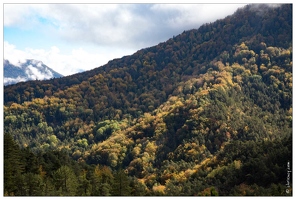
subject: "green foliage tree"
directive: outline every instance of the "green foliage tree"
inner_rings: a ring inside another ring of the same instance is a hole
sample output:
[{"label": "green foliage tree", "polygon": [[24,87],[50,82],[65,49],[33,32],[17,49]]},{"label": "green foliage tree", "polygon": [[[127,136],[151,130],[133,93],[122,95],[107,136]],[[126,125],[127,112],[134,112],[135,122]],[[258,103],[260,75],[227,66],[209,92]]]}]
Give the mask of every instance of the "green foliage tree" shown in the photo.
[{"label": "green foliage tree", "polygon": [[56,190],[60,191],[60,194],[63,196],[73,196],[76,194],[78,186],[78,183],[77,178],[72,169],[68,166],[62,166],[54,173],[53,177],[54,183]]},{"label": "green foliage tree", "polygon": [[114,179],[112,172],[109,167],[104,166],[102,167],[96,166],[91,184],[92,184],[92,193],[90,193],[94,196],[108,196],[112,195],[112,187]]},{"label": "green foliage tree", "polygon": [[82,170],[82,171],[79,176],[78,179],[78,184],[77,193],[75,193],[79,196],[90,196],[91,194],[91,186],[90,181],[87,177],[87,172],[86,170]]},{"label": "green foliage tree", "polygon": [[21,160],[21,154],[20,150],[18,146],[14,141],[11,135],[8,134],[4,134],[4,190],[5,194],[10,195],[17,195],[19,194],[19,190],[18,186],[23,182],[21,175],[24,171],[24,165]]},{"label": "green foliage tree", "polygon": [[114,175],[114,181],[112,187],[112,196],[130,196],[131,194],[130,180],[128,176],[125,173],[123,169],[120,169],[116,171]]},{"label": "green foliage tree", "polygon": [[43,196],[44,194],[44,185],[42,177],[40,175],[31,173],[27,173],[23,175],[24,177],[24,184],[25,196]]}]

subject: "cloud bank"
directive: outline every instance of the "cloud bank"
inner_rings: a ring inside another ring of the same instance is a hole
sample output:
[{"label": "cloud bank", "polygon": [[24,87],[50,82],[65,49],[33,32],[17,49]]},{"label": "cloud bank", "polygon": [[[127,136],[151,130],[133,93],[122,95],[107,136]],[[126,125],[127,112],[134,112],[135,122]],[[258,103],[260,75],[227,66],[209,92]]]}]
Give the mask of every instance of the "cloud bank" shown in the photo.
[{"label": "cloud bank", "polygon": [[[239,7],[243,7],[245,4],[4,4],[4,27],[13,27],[25,30],[37,30],[48,37],[56,38],[65,45],[73,46],[72,50],[67,53],[62,52],[58,43],[46,50],[41,47],[38,49],[33,49],[28,47],[24,50],[18,50],[16,46],[8,41],[4,43],[4,53],[5,59],[11,60],[5,56],[13,57],[16,59],[31,58],[42,61],[47,65],[63,75],[67,75],[100,66],[109,60],[131,54],[139,49],[155,45],[183,32],[185,30],[196,29],[204,23],[214,22],[215,20],[223,18],[234,13]],[[87,48],[91,45],[91,49]],[[13,54],[17,56],[10,56]]]},{"label": "cloud bank", "polygon": [[[81,48],[77,49],[73,49],[69,54],[65,54],[61,53],[59,48],[55,46],[51,47],[49,50],[39,49],[35,49],[27,48],[23,51],[17,49],[14,45],[4,42],[4,59],[9,60],[11,64],[18,66],[20,62],[22,63],[26,61],[26,59],[34,59],[42,62],[46,65],[51,68],[55,71],[65,76],[69,75],[83,71],[92,69],[96,67],[99,67],[111,60],[125,54],[126,53],[131,55],[132,51],[127,51],[115,50],[104,55],[104,49],[99,50],[95,54]],[[110,49],[107,50],[111,51]]]},{"label": "cloud bank", "polygon": [[124,45],[139,48],[139,46],[150,46],[168,38],[185,30],[197,28],[204,23],[211,22],[231,14],[235,12],[238,7],[242,7],[244,4],[84,4],[4,4],[4,26],[18,26],[26,29],[34,27],[38,27],[47,29],[54,35],[70,42],[92,43],[97,45],[118,46]]}]

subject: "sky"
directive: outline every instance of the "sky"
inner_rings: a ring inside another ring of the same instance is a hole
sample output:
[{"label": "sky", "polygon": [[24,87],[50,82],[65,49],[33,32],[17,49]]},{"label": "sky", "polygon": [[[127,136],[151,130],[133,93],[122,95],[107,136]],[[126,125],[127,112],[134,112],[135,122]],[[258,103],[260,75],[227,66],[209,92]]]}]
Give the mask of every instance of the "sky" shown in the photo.
[{"label": "sky", "polygon": [[132,4],[50,4],[15,4],[8,3],[3,5],[3,57],[16,65],[26,59],[33,59],[41,61],[46,65],[62,75],[69,75],[99,67],[114,59],[133,54],[140,49],[156,45],[169,39],[181,33],[185,30],[198,29],[202,24],[216,21],[234,13],[237,9],[247,4]]}]

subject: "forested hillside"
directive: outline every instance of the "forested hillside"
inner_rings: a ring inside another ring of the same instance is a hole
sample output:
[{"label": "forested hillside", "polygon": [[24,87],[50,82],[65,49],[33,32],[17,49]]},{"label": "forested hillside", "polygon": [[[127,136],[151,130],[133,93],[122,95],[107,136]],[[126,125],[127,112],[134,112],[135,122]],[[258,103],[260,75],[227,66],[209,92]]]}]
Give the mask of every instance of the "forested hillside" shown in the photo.
[{"label": "forested hillside", "polygon": [[25,83],[4,87],[4,195],[90,195],[94,196],[115,195],[174,195],[236,195],[279,196],[292,195],[292,178],[288,180],[287,170],[292,168],[292,5],[282,5],[275,8],[262,4],[247,6],[224,19],[187,31],[158,45],[140,50],[133,55],[113,60],[103,66],[90,71],[66,77],[43,81],[30,81]]}]

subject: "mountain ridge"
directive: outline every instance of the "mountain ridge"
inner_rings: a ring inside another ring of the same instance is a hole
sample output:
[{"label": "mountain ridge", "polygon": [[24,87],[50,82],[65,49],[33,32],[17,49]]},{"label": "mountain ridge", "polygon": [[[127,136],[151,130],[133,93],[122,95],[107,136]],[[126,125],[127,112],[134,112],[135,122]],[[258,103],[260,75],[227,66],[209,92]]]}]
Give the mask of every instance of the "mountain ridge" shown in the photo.
[{"label": "mountain ridge", "polygon": [[[78,83],[78,82],[83,80],[83,77],[87,78],[99,73],[103,72],[107,72],[111,70],[113,66],[117,65],[118,68],[123,68],[122,64],[116,65],[118,60],[125,60],[129,59],[130,61],[135,60],[139,61],[139,63],[143,65],[141,53],[142,54],[149,51],[154,51],[159,48],[170,50],[167,46],[172,45],[178,39],[190,35],[194,35],[196,39],[192,43],[196,44],[198,48],[193,49],[195,55],[197,55],[204,51],[208,49],[212,49],[211,45],[214,45],[212,41],[213,39],[209,40],[209,37],[212,32],[212,23],[210,24],[203,25],[199,28],[199,32],[194,29],[190,31],[186,31],[179,35],[155,46],[139,50],[134,54],[130,56],[125,56],[121,59],[115,59],[110,61],[105,65],[85,72],[72,75],[65,79],[72,79],[74,85]],[[225,27],[225,22],[230,23],[229,17],[226,17],[225,20],[217,20],[216,23],[223,23],[219,26],[224,26],[221,35],[228,38],[226,41],[229,39],[229,35],[233,32],[235,27],[229,26]],[[240,41],[232,42],[230,44],[226,44],[223,40],[216,41],[215,45],[223,46],[227,46],[228,48],[232,48],[231,46],[237,43],[244,41],[244,39],[240,39]],[[269,45],[272,46],[276,43],[273,42],[283,43],[279,45],[285,47],[290,44],[285,44],[280,41],[287,41],[282,39],[276,39],[268,40]],[[63,79],[55,80],[55,81],[61,89],[64,88]],[[266,20],[268,25],[264,26],[260,26],[263,32],[267,26],[268,28],[270,23],[275,23],[270,20]],[[255,37],[260,37],[257,39],[266,42],[267,38],[261,34]],[[163,56],[167,57],[173,55],[165,55],[164,50],[158,55],[161,59]],[[248,13],[252,11],[252,5],[247,5],[245,11],[246,9]],[[238,29],[243,33],[238,32],[239,35],[245,34],[246,36],[250,37],[248,33],[244,33],[242,28]],[[277,23],[283,25],[281,26],[286,26],[287,22],[283,20]],[[255,13],[251,15],[246,14],[252,19],[257,16],[255,11]],[[291,33],[286,31],[282,27],[284,33],[289,34],[288,38],[291,38]],[[240,14],[241,10],[239,8],[238,11],[234,13],[234,16]],[[263,4],[262,6],[264,11],[269,7]],[[136,63],[127,62],[123,65],[131,65]],[[163,67],[163,63],[158,63],[158,67]],[[251,48],[258,48],[259,44],[252,43],[257,46]],[[209,51],[205,57],[206,58],[211,55]],[[45,84],[52,83],[54,81],[46,81]],[[285,16],[288,20],[292,16]],[[280,30],[278,29],[271,29],[277,32]],[[260,18],[265,15],[261,12]],[[214,51],[215,54],[211,53],[215,56],[218,52]],[[66,80],[67,84],[72,81]],[[248,21],[256,21],[254,20],[248,19]],[[201,32],[205,32],[205,34],[201,35]],[[199,67],[203,63],[198,63]],[[240,19],[241,23],[245,20]],[[253,30],[253,28],[250,28],[249,31]],[[218,51],[222,53],[223,50]],[[213,59],[213,56],[209,57]],[[276,8],[272,10],[277,10]],[[7,101],[5,97],[5,102]],[[235,17],[232,19],[235,20]],[[181,53],[178,53],[179,56]],[[258,24],[258,22],[255,23]]]},{"label": "mountain ridge", "polygon": [[[259,5],[263,10],[257,14],[255,8],[250,5],[221,20],[201,26],[200,29],[187,31],[158,45],[138,51],[133,55],[113,60],[101,67],[82,73],[59,79],[18,84],[4,88],[4,132],[12,134],[17,144],[22,148],[27,147],[36,154],[46,155],[49,151],[62,150],[81,165],[79,169],[88,170],[88,178],[97,173],[110,174],[106,168],[100,170],[92,166],[106,166],[115,172],[124,169],[127,175],[140,183],[142,189],[149,195],[276,195],[283,196],[287,195],[285,185],[287,180],[286,173],[287,162],[291,161],[292,111],[292,5],[284,5],[277,7]],[[47,180],[55,182],[54,177],[47,176]],[[54,171],[59,167],[47,169],[47,172]],[[107,188],[113,185],[109,182],[105,182]]]},{"label": "mountain ridge", "polygon": [[32,59],[26,59],[26,61],[22,63],[20,62],[16,65],[11,64],[9,61],[4,59],[4,85],[15,84],[15,83],[27,81],[32,80],[44,80],[54,78],[58,78],[63,76],[42,63],[43,62]]}]

